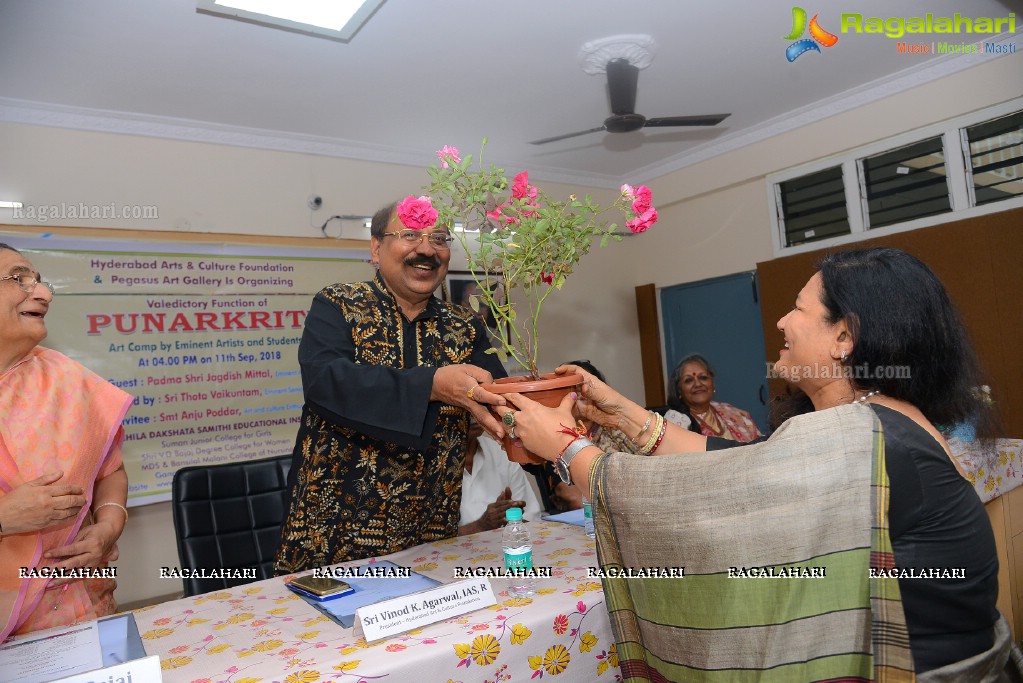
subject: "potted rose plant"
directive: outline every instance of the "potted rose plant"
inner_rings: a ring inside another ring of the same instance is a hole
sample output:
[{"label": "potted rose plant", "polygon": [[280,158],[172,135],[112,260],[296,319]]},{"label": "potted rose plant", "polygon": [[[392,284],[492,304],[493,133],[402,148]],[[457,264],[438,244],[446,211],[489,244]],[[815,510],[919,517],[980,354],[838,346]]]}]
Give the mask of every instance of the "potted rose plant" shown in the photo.
[{"label": "potted rose plant", "polygon": [[[504,379],[498,387],[486,387],[500,391],[548,391],[544,384],[554,382],[553,394],[531,394],[531,397],[553,406],[582,379],[576,375],[565,378],[541,374],[536,363],[539,349],[538,322],[545,303],[554,292],[561,289],[576,265],[598,239],[601,247],[623,239],[610,215],[619,214],[632,234],[646,231],[657,219],[657,211],[651,204],[651,193],[648,187],[624,185],[614,203],[603,208],[594,203],[589,195],[556,199],[528,181],[528,172],[520,172],[510,183],[501,168],[481,162],[485,139],[475,170],[471,154],[462,159],[456,148],[447,146],[437,152],[439,162],[428,169],[431,182],[424,188],[438,214],[437,225],[446,225],[465,250],[469,268],[480,292],[469,297],[469,304],[477,313],[483,305],[493,313],[495,351],[504,363],[510,358],[526,371],[527,376]],[[515,459],[520,459],[513,444],[505,443],[506,451]]]}]

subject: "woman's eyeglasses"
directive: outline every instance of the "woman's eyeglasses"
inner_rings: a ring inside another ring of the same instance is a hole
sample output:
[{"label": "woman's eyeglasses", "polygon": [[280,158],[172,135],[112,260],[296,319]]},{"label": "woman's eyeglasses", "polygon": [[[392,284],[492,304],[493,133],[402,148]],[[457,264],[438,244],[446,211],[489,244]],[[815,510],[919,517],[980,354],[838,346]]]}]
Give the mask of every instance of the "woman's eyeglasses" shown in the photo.
[{"label": "woman's eyeglasses", "polygon": [[37,285],[42,285],[49,291],[51,295],[55,295],[55,290],[52,284],[38,279],[28,274],[23,273],[0,277],[0,281],[9,280],[13,280],[24,291],[28,293],[32,293]]}]

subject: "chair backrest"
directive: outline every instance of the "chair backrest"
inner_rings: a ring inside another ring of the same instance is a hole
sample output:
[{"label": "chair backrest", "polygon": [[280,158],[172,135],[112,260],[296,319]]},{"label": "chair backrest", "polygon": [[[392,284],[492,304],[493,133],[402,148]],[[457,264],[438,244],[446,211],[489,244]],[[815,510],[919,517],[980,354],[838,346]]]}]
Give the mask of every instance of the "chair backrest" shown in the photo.
[{"label": "chair backrest", "polygon": [[221,578],[183,578],[185,595],[189,596],[230,587],[273,576],[272,566],[279,542],[281,524],[286,513],[287,477],[291,462],[291,455],[256,460],[182,468],[175,473],[172,483],[172,508],[180,562],[183,569],[256,569],[256,578],[242,578],[243,572],[227,572],[240,575]]}]

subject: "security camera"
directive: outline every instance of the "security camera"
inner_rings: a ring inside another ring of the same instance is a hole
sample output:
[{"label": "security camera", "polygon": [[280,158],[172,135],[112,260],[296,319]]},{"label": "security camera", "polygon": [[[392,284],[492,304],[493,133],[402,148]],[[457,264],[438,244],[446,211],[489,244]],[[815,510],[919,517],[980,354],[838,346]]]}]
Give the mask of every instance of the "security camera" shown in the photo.
[{"label": "security camera", "polygon": [[307,201],[307,204],[311,210],[317,210],[321,208],[323,201],[322,197],[318,195],[310,195]]}]

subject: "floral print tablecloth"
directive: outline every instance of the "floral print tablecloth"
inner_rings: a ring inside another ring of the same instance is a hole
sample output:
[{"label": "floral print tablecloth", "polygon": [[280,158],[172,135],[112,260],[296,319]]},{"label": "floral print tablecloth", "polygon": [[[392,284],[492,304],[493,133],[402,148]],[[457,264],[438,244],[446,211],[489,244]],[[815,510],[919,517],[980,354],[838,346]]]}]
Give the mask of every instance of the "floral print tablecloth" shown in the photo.
[{"label": "floral print tablecloth", "polygon": [[[537,579],[537,594],[531,598],[509,598],[503,578],[490,579],[498,602],[493,606],[370,644],[324,616],[284,587],[284,577],[170,602],[136,611],[135,618],[148,654],[159,654],[165,682],[314,683],[321,681],[458,683],[541,680],[600,682],[622,680],[600,582],[587,576],[587,568],[598,565],[593,541],[586,537],[581,527],[551,522],[532,523],[534,566],[552,566],[553,578]],[[418,546],[386,557],[390,561],[445,582],[454,580],[454,567],[502,566],[501,529]]]},{"label": "floral print tablecloth", "polygon": [[981,441],[963,441],[954,437],[948,439],[949,448],[964,469],[966,475],[984,503],[998,497],[1023,484],[1023,439],[996,439],[991,447],[985,447]]}]

